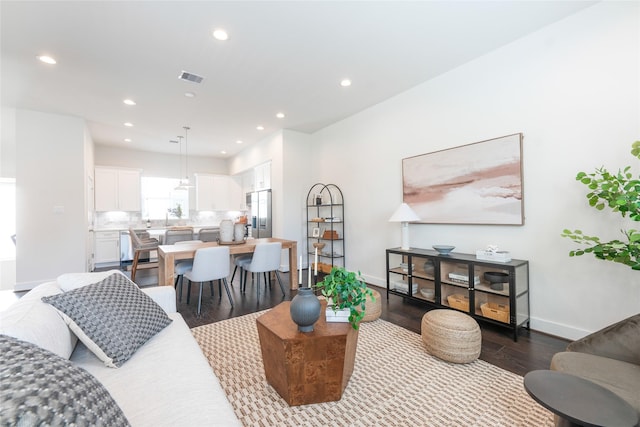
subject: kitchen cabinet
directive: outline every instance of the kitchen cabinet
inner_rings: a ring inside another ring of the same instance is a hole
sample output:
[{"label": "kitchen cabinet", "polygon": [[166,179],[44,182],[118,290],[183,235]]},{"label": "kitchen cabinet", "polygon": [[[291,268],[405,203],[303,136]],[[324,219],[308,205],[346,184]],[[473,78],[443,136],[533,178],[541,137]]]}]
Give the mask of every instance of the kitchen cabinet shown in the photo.
[{"label": "kitchen cabinet", "polygon": [[[516,342],[519,326],[529,328],[529,261],[514,259],[508,262],[495,262],[477,259],[475,255],[458,253],[447,255],[441,255],[432,250],[414,248],[407,250],[394,248],[386,250],[387,299],[389,294],[394,294],[438,308],[449,308],[462,311],[478,320],[507,328],[513,332],[513,338]],[[498,284],[491,282],[492,277],[500,277]]]},{"label": "kitchen cabinet", "polygon": [[267,162],[254,167],[254,187],[255,191],[271,189],[271,162]]},{"label": "kitchen cabinet", "polygon": [[241,186],[233,177],[222,175],[196,174],[196,210],[202,211],[240,210],[243,205]]},{"label": "kitchen cabinet", "polygon": [[119,265],[120,261],[120,231],[94,231],[94,264],[98,267],[110,265]]},{"label": "kitchen cabinet", "polygon": [[140,182],[141,172],[137,170],[95,167],[95,210],[100,212],[107,211],[141,211],[141,187]]}]

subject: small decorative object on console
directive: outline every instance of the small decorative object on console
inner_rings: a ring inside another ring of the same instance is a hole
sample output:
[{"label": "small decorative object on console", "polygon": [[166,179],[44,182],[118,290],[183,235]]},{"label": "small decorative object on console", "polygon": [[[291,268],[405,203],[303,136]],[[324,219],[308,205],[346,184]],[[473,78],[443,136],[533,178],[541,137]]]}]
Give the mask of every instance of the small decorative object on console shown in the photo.
[{"label": "small decorative object on console", "polygon": [[496,290],[503,290],[504,287],[504,283],[508,283],[509,279],[509,274],[502,272],[493,272],[489,271],[484,273],[484,277],[490,284],[491,289]]},{"label": "small decorative object on console", "polygon": [[[449,280],[453,282],[468,285],[469,281],[469,279],[468,274],[464,273],[451,272],[448,275]],[[474,276],[474,285],[478,285],[480,284],[480,280],[479,276]]]},{"label": "small decorative object on console", "polygon": [[486,250],[476,250],[476,257],[477,259],[493,261],[502,262],[507,262],[511,261],[511,257],[509,251],[504,251],[498,250],[498,246],[494,245],[488,245]]}]

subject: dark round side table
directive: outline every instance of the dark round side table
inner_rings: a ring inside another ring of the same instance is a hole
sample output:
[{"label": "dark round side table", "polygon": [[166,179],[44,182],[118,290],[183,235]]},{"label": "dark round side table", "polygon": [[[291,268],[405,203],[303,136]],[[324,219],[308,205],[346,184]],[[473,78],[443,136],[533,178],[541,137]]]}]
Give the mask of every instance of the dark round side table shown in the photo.
[{"label": "dark round side table", "polygon": [[548,370],[535,370],[526,374],[524,378],[524,386],[529,395],[537,402],[557,415],[560,419],[559,426],[605,426],[634,427],[638,425],[639,415],[631,405],[609,390],[595,383],[579,377],[560,372]]}]

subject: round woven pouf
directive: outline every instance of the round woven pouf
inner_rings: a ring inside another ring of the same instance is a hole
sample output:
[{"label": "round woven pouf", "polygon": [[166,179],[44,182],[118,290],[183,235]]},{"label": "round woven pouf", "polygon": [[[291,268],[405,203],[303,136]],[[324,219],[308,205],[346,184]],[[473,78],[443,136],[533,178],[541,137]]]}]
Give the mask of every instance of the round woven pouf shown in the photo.
[{"label": "round woven pouf", "polygon": [[428,312],[423,316],[421,326],[421,334],[423,343],[428,353],[448,362],[459,363],[468,363],[477,359],[481,351],[481,332],[478,323],[468,315],[454,310],[444,309],[437,309]]},{"label": "round woven pouf", "polygon": [[380,317],[381,313],[381,296],[379,292],[375,290],[371,289],[375,299],[373,302],[368,296],[365,304],[365,315],[361,322],[367,322],[376,320]]}]

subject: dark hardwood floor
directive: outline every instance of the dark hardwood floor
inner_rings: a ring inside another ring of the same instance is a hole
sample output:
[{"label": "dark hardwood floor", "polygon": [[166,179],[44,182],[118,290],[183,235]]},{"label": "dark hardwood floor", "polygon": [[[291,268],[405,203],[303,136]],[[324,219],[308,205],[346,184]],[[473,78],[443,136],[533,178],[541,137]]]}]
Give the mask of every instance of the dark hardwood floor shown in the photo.
[{"label": "dark hardwood floor", "polygon": [[[537,332],[524,329],[520,331],[517,342],[513,341],[511,331],[487,324],[480,323],[482,331],[482,349],[480,357],[483,360],[519,375],[523,375],[532,370],[539,369],[548,369],[551,358],[555,353],[564,350],[569,341]],[[190,328],[270,308],[295,296],[295,291],[287,290],[288,274],[280,273],[286,292],[284,296],[274,279],[271,289],[263,289],[258,301],[255,287],[248,283],[246,293],[241,293],[237,275],[230,287],[235,304],[232,308],[223,287],[221,298],[218,289],[218,283],[214,284],[214,294],[213,299],[208,285],[203,288],[202,314],[198,318],[196,314],[198,291],[198,285],[193,283],[190,304],[186,305],[186,286],[183,294],[182,303],[178,303],[178,310],[183,316]],[[419,334],[422,317],[427,310],[426,306],[408,301],[392,294],[387,302],[385,289],[378,289],[382,296],[382,311],[381,318]]]}]

